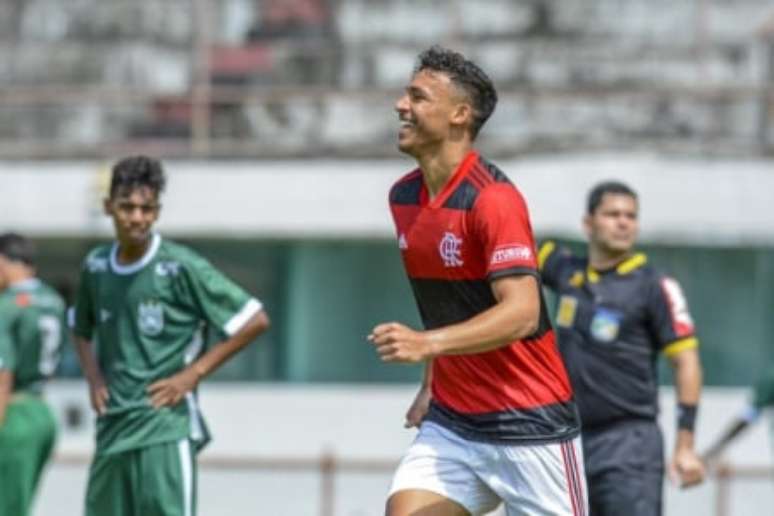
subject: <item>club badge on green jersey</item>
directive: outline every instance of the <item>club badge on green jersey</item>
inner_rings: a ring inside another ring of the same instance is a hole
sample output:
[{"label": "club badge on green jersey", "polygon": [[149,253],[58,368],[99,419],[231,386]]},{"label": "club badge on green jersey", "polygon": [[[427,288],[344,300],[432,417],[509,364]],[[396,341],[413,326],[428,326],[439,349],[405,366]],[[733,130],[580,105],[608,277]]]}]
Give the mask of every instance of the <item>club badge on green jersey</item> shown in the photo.
[{"label": "club badge on green jersey", "polygon": [[152,337],[157,336],[162,333],[164,326],[164,314],[163,305],[158,300],[147,300],[139,304],[138,309],[138,326],[141,332],[146,335]]}]

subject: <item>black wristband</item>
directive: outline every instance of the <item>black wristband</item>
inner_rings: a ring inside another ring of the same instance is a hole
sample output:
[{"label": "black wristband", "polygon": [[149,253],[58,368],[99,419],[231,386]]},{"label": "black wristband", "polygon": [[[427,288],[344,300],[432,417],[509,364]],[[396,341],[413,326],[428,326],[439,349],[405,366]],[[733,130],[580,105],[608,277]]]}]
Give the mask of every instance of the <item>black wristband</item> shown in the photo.
[{"label": "black wristband", "polygon": [[692,432],[694,432],[696,418],[698,409],[698,405],[693,405],[681,403],[678,403],[677,410],[677,426],[678,430],[686,430]]}]

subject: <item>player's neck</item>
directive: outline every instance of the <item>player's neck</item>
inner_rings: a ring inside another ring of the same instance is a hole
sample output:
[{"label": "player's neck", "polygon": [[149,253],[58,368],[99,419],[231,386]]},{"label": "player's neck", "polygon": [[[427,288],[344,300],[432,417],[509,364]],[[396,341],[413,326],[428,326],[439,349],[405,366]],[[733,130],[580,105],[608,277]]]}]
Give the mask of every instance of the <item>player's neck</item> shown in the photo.
[{"label": "player's neck", "polygon": [[116,256],[118,263],[124,265],[128,265],[136,262],[143,257],[151,246],[153,238],[151,237],[141,243],[127,243],[119,241]]},{"label": "player's neck", "polygon": [[593,269],[599,271],[603,271],[611,269],[615,267],[627,259],[632,255],[632,251],[628,250],[623,252],[612,252],[594,247],[595,246],[589,246],[589,266]]},{"label": "player's neck", "polygon": [[429,152],[422,156],[416,158],[422,172],[425,184],[428,190],[429,197],[432,199],[441,192],[447,182],[449,181],[472,148],[469,144],[466,145],[443,145],[438,149],[433,152]]},{"label": "player's neck", "polygon": [[19,285],[32,279],[35,278],[34,269],[24,265],[10,266],[6,272],[8,283],[11,286]]}]

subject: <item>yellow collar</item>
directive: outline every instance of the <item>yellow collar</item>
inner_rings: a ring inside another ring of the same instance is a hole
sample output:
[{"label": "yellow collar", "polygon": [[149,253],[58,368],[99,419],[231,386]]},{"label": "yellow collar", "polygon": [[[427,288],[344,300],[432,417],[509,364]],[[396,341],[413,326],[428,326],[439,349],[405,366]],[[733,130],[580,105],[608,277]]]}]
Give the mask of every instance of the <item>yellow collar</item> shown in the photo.
[{"label": "yellow collar", "polygon": [[[626,275],[641,267],[647,263],[647,256],[643,253],[636,253],[619,264],[618,265],[615,270],[620,275]],[[595,283],[599,282],[600,276],[599,272],[598,272],[589,265],[586,271],[586,277],[590,283]]]}]

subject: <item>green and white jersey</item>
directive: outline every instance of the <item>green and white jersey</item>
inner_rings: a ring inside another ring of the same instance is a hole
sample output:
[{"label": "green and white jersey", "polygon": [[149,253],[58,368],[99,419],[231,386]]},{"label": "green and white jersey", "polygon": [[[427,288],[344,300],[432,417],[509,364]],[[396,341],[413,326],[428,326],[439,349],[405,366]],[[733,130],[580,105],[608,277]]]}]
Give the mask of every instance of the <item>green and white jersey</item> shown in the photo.
[{"label": "green and white jersey", "polygon": [[237,332],[251,317],[262,309],[262,305],[191,249],[163,240],[155,234],[148,250],[141,259],[127,266],[117,262],[118,244],[93,249],[84,261],[76,303],[71,322],[75,334],[95,343],[97,360],[110,393],[106,413],[97,419],[97,454],[110,454],[189,437],[202,445],[209,439],[199,410],[195,393],[189,393],[178,406],[153,409],[145,389],[154,382],[179,372],[202,353],[206,332],[213,330],[229,336]]},{"label": "green and white jersey", "polygon": [[[744,420],[749,424],[755,423],[764,411],[768,411],[772,415],[771,409],[774,408],[774,365],[770,365],[758,379],[753,388],[751,401],[739,417]],[[770,417],[770,431],[772,442],[774,442],[774,417]]]},{"label": "green and white jersey", "polygon": [[774,366],[770,366],[759,379],[755,386],[754,391],[753,406],[759,410],[774,406]]},{"label": "green and white jersey", "polygon": [[59,361],[61,346],[66,336],[65,315],[65,303],[56,291],[38,279],[33,278],[25,281],[13,284],[0,293],[0,369],[10,370],[14,377],[14,392],[24,392],[39,393],[45,380],[54,373]]}]

